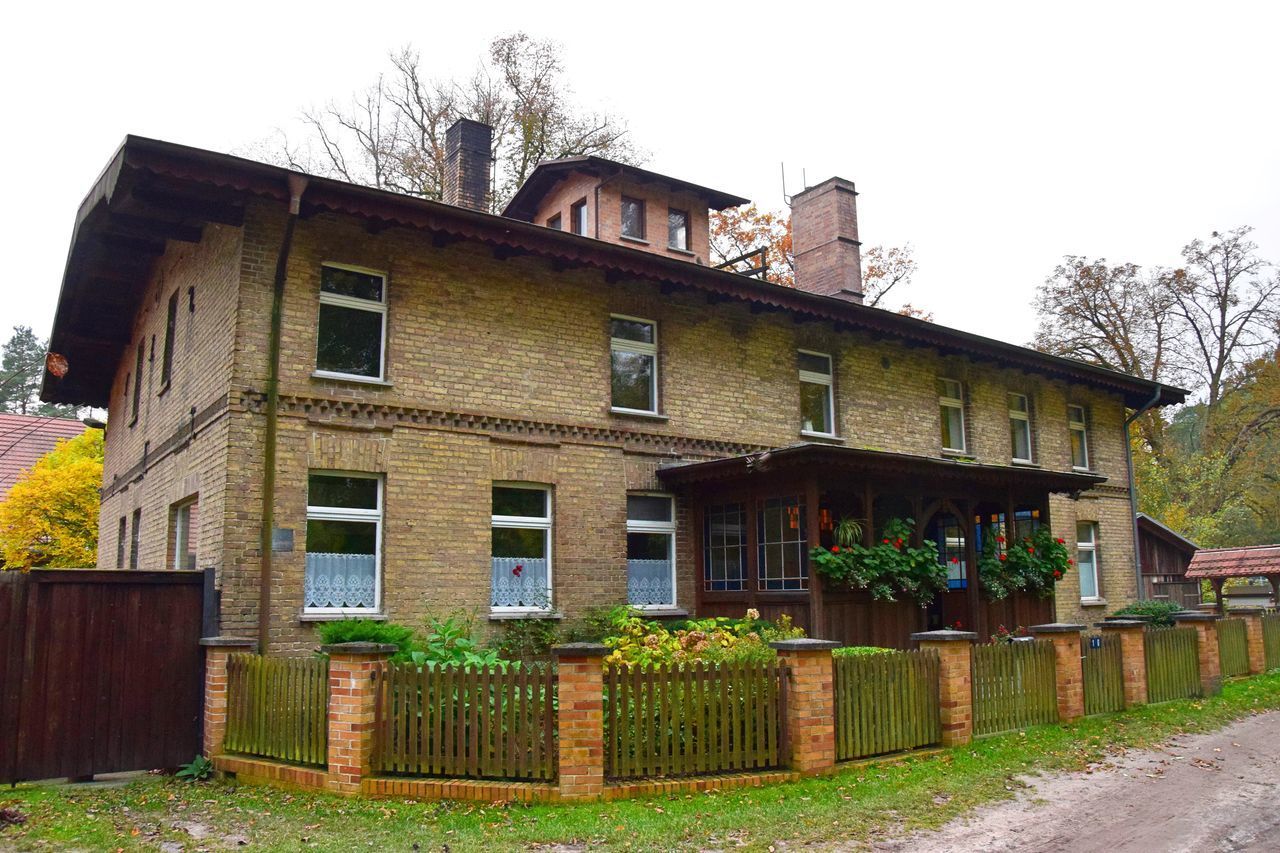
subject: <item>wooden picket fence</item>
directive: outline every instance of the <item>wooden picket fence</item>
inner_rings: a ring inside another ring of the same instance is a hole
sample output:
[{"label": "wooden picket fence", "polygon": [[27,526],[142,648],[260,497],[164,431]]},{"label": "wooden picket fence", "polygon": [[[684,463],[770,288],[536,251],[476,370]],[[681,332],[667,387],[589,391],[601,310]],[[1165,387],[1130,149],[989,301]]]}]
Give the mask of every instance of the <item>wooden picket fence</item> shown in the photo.
[{"label": "wooden picket fence", "polygon": [[1046,640],[1033,640],[1028,642],[999,642],[973,646],[972,653],[973,723],[975,736],[984,736],[1057,721],[1055,655],[1052,643]]},{"label": "wooden picket fence", "polygon": [[236,653],[228,657],[228,713],[224,749],[228,752],[264,757],[301,765],[324,766],[327,760],[328,658],[270,657],[247,653]]},{"label": "wooden picket fence", "polygon": [[941,739],[941,724],[939,708],[939,657],[935,650],[887,651],[883,653],[851,656],[837,655],[834,661],[834,675],[837,759],[846,760],[893,752],[938,743]]},{"label": "wooden picket fence", "polygon": [[1082,662],[1084,686],[1085,714],[1092,715],[1124,710],[1124,694],[1121,637],[1113,634],[1087,635],[1082,637]]},{"label": "wooden picket fence", "polygon": [[397,663],[387,664],[378,675],[373,768],[378,773],[532,781],[552,781],[557,775],[556,722],[556,684],[554,668],[546,665],[441,666]]},{"label": "wooden picket fence", "polygon": [[1244,619],[1235,618],[1221,619],[1216,623],[1221,675],[1225,678],[1249,674],[1247,631]]},{"label": "wooden picket fence", "polygon": [[665,777],[778,768],[788,760],[785,714],[787,667],[777,661],[768,663],[690,664],[660,664],[648,666],[609,666],[605,671],[604,752],[606,776],[615,779]]},{"label": "wooden picket fence", "polygon": [[1267,670],[1280,668],[1280,614],[1269,614],[1262,617],[1262,628],[1265,656],[1265,666]]},{"label": "wooden picket fence", "polygon": [[1144,641],[1149,702],[1155,703],[1199,696],[1202,692],[1199,671],[1197,631],[1193,628],[1168,627],[1164,628],[1147,626]]}]

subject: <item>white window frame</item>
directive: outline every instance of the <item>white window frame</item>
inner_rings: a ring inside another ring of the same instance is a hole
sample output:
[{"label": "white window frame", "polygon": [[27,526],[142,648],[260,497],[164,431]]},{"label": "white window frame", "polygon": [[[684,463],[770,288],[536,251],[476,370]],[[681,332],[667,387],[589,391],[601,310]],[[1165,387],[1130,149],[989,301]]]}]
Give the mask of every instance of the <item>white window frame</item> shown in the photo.
[{"label": "white window frame", "polygon": [[[382,298],[379,303],[372,300],[327,293],[319,286],[319,304],[366,311],[379,314],[381,319],[380,330],[379,370],[377,376],[370,376],[318,369],[314,369],[312,375],[317,377],[332,378],[355,382],[378,383],[385,383],[388,316],[389,286],[387,273],[384,271],[336,262],[324,261],[321,265],[321,276],[325,267],[344,270],[379,277],[382,281]],[[319,352],[319,337],[317,333],[315,358],[312,364],[318,364]],[[319,324],[317,315],[317,330]]]},{"label": "white window frame", "polygon": [[[1093,571],[1095,596],[1083,596],[1083,587],[1081,583],[1081,603],[1099,603],[1105,601],[1102,594],[1100,564],[1098,544],[1099,534],[1099,526],[1096,522],[1088,521],[1086,522],[1077,522],[1076,541],[1077,552],[1076,559],[1076,569],[1079,574],[1082,563],[1080,556],[1081,552],[1089,552],[1092,556],[1091,562]],[[1090,541],[1080,541],[1080,528],[1083,525],[1087,526],[1090,532]]]},{"label": "white window frame", "polygon": [[661,605],[628,605],[635,609],[646,611],[658,611],[678,609],[677,566],[677,509],[674,495],[662,492],[638,491],[629,491],[626,496],[659,497],[667,499],[671,508],[671,518],[670,522],[633,520],[628,516],[626,523],[626,532],[669,534],[669,558],[671,566],[671,577],[672,599],[671,604]]},{"label": "white window frame", "polygon": [[[659,361],[658,350],[659,328],[656,320],[619,314],[610,314],[609,319],[649,324],[653,330],[653,343],[638,342],[610,336],[610,410],[615,413],[654,416],[660,414],[659,387]],[[612,405],[612,355],[615,351],[652,356],[653,366],[650,391],[653,402],[653,408],[649,410],[616,406]]]},{"label": "white window frame", "polygon": [[[491,514],[491,528],[526,529],[536,529],[544,531],[544,536],[547,565],[547,608],[508,606],[490,606],[490,612],[499,614],[520,613],[537,614],[551,612],[554,607],[554,561],[553,557],[554,497],[551,485],[513,481],[493,481],[491,485],[491,490],[498,488],[509,488],[543,492],[545,499],[546,515],[542,517],[511,516]],[[489,582],[492,587],[492,543],[490,549],[490,577]]]},{"label": "white window frame", "polygon": [[[830,426],[830,432],[813,431],[800,429],[802,435],[826,438],[834,438],[839,436],[836,430],[834,398],[834,366],[833,359],[830,354],[807,350],[799,349],[797,354],[812,356],[825,359],[829,370],[825,375],[801,369],[798,370],[799,382],[826,386],[827,413],[827,421]],[[803,425],[803,411],[800,418]]]},{"label": "white window frame", "polygon": [[183,564],[191,534],[190,520],[190,511],[198,502],[198,497],[193,497],[174,504],[172,508],[171,520],[173,536],[173,553],[170,568],[174,570],[181,570],[186,568]]},{"label": "white window frame", "polygon": [[960,380],[944,376],[938,378],[941,383],[955,383],[959,392],[960,397],[953,397],[942,394],[938,397],[940,408],[954,408],[959,411],[960,419],[960,429],[961,447],[943,447],[943,452],[963,454],[967,452],[967,426],[963,399],[964,391],[964,383]]},{"label": "white window frame", "polygon": [[[1067,406],[1069,434],[1077,431],[1080,435],[1081,446],[1084,456],[1084,466],[1075,465],[1074,455],[1072,461],[1073,470],[1080,471],[1091,471],[1091,462],[1088,441],[1087,411],[1083,405],[1071,404]],[[1073,411],[1079,412],[1080,420],[1073,419]]]},{"label": "white window frame", "polygon": [[[343,477],[374,480],[377,485],[377,508],[373,510],[353,508],[314,506],[308,503],[306,511],[306,520],[352,521],[363,522],[373,521],[375,525],[375,587],[374,604],[372,608],[306,607],[304,598],[304,614],[356,616],[381,613],[383,564],[382,559],[384,501],[385,483],[382,474],[331,469],[308,469],[307,474],[308,480],[313,476]],[[304,551],[305,547],[305,533],[304,529]]]},{"label": "white window frame", "polygon": [[[1013,462],[1030,464],[1034,463],[1033,435],[1031,421],[1031,403],[1028,395],[1009,391],[1007,395],[1007,405],[1010,423],[1012,427],[1014,421],[1018,421],[1021,428],[1025,430],[1028,456],[1024,458],[1013,455],[1013,447],[1011,447],[1011,458]],[[1025,408],[1020,411],[1015,408],[1013,404],[1014,398],[1022,399]]]}]

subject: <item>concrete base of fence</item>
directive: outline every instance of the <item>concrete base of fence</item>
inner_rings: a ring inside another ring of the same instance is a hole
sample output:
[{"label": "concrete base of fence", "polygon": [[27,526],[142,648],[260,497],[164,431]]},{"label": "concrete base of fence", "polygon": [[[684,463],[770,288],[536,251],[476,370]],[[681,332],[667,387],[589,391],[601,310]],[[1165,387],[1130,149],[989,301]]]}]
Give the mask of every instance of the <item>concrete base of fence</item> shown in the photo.
[{"label": "concrete base of fence", "polygon": [[1124,697],[1125,708],[1146,704],[1148,700],[1148,691],[1145,656],[1145,643],[1144,636],[1146,620],[1109,619],[1096,625],[1104,632],[1117,634],[1120,638],[1123,673]]},{"label": "concrete base of fence", "polygon": [[324,768],[302,767],[248,756],[230,755],[217,755],[211,759],[217,771],[234,776],[237,781],[249,784],[265,784],[277,787],[321,791],[327,789],[328,773]]},{"label": "concrete base of fence", "polygon": [[972,643],[978,636],[972,632],[939,630],[912,634],[911,639],[919,643],[921,649],[935,649],[939,656],[939,706],[943,746],[954,746],[972,742],[973,729]]},{"label": "concrete base of fence", "polygon": [[1196,628],[1198,636],[1199,671],[1203,695],[1207,697],[1217,695],[1221,692],[1222,682],[1220,656],[1216,623],[1220,617],[1216,614],[1197,611],[1188,611],[1174,614],[1173,619],[1179,626]]},{"label": "concrete base of fence", "polygon": [[1078,624],[1051,623],[1031,627],[1030,631],[1036,637],[1050,640],[1054,646],[1055,658],[1055,677],[1058,715],[1060,723],[1068,723],[1083,718],[1085,710],[1083,664],[1081,653],[1081,634],[1086,626]]},{"label": "concrete base of fence", "polygon": [[507,782],[499,780],[374,777],[367,777],[362,780],[361,794],[371,797],[402,797],[417,800],[450,800],[488,802],[553,802],[560,799],[557,785],[549,783],[533,783]]}]

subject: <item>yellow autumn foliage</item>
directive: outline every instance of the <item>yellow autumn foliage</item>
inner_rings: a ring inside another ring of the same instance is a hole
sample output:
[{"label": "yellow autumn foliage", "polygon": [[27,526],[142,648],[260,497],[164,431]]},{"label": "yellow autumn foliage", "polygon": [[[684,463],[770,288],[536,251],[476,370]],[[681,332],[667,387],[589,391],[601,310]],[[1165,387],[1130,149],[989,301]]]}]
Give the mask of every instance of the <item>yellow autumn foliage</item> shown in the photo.
[{"label": "yellow autumn foliage", "polygon": [[0,561],[5,569],[26,569],[36,566],[61,567],[93,567],[96,563],[98,521],[103,465],[103,431],[91,428],[76,438],[59,441],[55,448],[39,460],[0,500]]}]

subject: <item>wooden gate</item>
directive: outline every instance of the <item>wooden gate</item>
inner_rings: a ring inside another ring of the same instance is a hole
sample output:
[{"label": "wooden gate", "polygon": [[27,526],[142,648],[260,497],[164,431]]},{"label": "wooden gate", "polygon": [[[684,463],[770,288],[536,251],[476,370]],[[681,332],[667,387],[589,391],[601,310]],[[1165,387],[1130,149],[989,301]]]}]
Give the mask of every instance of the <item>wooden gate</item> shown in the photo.
[{"label": "wooden gate", "polygon": [[51,569],[0,573],[0,746],[0,783],[53,778],[81,778],[100,773],[172,767],[189,761],[199,752],[204,663],[199,642],[202,627],[203,572],[154,572]]}]

